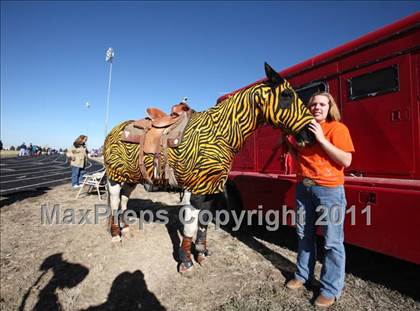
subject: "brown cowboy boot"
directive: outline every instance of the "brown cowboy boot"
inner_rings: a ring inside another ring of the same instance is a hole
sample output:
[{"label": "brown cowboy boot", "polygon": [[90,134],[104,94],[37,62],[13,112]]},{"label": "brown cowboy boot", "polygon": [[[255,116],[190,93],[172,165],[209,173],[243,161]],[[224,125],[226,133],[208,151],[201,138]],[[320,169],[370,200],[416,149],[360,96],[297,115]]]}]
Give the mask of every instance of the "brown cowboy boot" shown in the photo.
[{"label": "brown cowboy boot", "polygon": [[294,279],[289,280],[286,284],[286,287],[290,289],[295,290],[299,289],[303,287],[305,282],[294,278]]},{"label": "brown cowboy boot", "polygon": [[182,274],[186,272],[191,270],[193,266],[191,251],[192,238],[184,236],[179,251],[179,255],[181,262],[179,266],[179,272]]},{"label": "brown cowboy boot", "polygon": [[113,242],[119,242],[121,239],[120,234],[121,236],[121,231],[119,226],[116,222],[115,224],[115,219],[114,215],[111,214],[109,217],[108,222],[109,228]]},{"label": "brown cowboy boot", "polygon": [[322,308],[326,308],[334,304],[335,302],[335,298],[328,298],[321,294],[316,298],[316,299],[314,302],[315,306]]},{"label": "brown cowboy boot", "polygon": [[197,252],[197,257],[196,261],[201,265],[203,264],[207,256],[209,256],[209,252],[207,248],[207,237],[206,239],[207,233],[207,226],[199,226],[198,230],[197,231],[197,236],[195,244],[195,249]]}]

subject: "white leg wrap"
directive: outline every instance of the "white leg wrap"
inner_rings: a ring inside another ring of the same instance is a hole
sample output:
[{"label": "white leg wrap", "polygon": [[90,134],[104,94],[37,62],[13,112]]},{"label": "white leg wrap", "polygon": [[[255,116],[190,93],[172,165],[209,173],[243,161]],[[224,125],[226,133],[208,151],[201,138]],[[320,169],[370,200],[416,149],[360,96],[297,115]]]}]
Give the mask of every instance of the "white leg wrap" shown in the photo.
[{"label": "white leg wrap", "polygon": [[184,220],[185,222],[183,230],[184,236],[190,237],[194,237],[197,229],[198,227],[198,220],[199,210],[195,208],[191,205],[187,205],[186,207],[185,205],[185,216]]},{"label": "white leg wrap", "polygon": [[123,213],[127,208],[128,201],[131,194],[134,189],[135,189],[136,185],[123,184],[121,193],[121,209]]},{"label": "white leg wrap", "polygon": [[181,203],[185,205],[191,205],[190,201],[191,195],[192,194],[188,191],[185,191],[184,194],[183,199]]},{"label": "white leg wrap", "polygon": [[120,184],[116,184],[112,185],[109,183],[108,182],[108,186],[110,198],[110,203],[111,211],[113,214],[116,213],[119,207],[120,201],[120,196],[121,186]]}]

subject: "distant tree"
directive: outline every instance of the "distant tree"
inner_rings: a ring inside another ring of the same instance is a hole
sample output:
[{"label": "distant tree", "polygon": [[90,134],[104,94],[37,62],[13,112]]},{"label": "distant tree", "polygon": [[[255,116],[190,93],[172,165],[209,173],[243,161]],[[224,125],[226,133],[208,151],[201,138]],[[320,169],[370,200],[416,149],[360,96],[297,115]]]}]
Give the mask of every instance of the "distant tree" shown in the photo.
[{"label": "distant tree", "polygon": [[0,141],[0,151],[3,150],[3,144],[1,140]]},{"label": "distant tree", "polygon": [[17,149],[13,146],[11,146],[10,149],[11,151],[15,151]]},{"label": "distant tree", "polygon": [[61,148],[59,148],[59,152],[63,152],[63,149]]}]

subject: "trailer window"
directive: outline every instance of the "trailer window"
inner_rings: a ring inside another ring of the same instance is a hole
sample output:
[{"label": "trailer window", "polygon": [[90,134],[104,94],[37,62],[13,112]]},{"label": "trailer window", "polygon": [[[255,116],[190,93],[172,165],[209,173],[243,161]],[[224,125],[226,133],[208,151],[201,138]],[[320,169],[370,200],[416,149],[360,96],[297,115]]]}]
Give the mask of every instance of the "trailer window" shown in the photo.
[{"label": "trailer window", "polygon": [[356,100],[360,98],[371,96],[375,96],[391,92],[395,92],[399,90],[398,67],[396,66],[386,68],[372,72],[356,77],[354,77],[348,80],[349,100]]},{"label": "trailer window", "polygon": [[304,104],[307,104],[310,98],[314,93],[328,91],[328,85],[324,82],[316,82],[304,86],[297,89],[296,92]]}]

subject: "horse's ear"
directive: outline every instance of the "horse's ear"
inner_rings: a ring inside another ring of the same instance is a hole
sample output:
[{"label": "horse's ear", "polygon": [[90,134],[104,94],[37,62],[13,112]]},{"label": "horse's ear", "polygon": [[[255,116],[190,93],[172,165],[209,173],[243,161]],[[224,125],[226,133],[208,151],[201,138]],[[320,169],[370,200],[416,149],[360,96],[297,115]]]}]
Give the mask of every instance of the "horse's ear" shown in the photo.
[{"label": "horse's ear", "polygon": [[280,84],[284,82],[284,80],[269,64],[265,62],[264,67],[265,65],[265,72],[269,82],[275,85],[276,85]]}]

